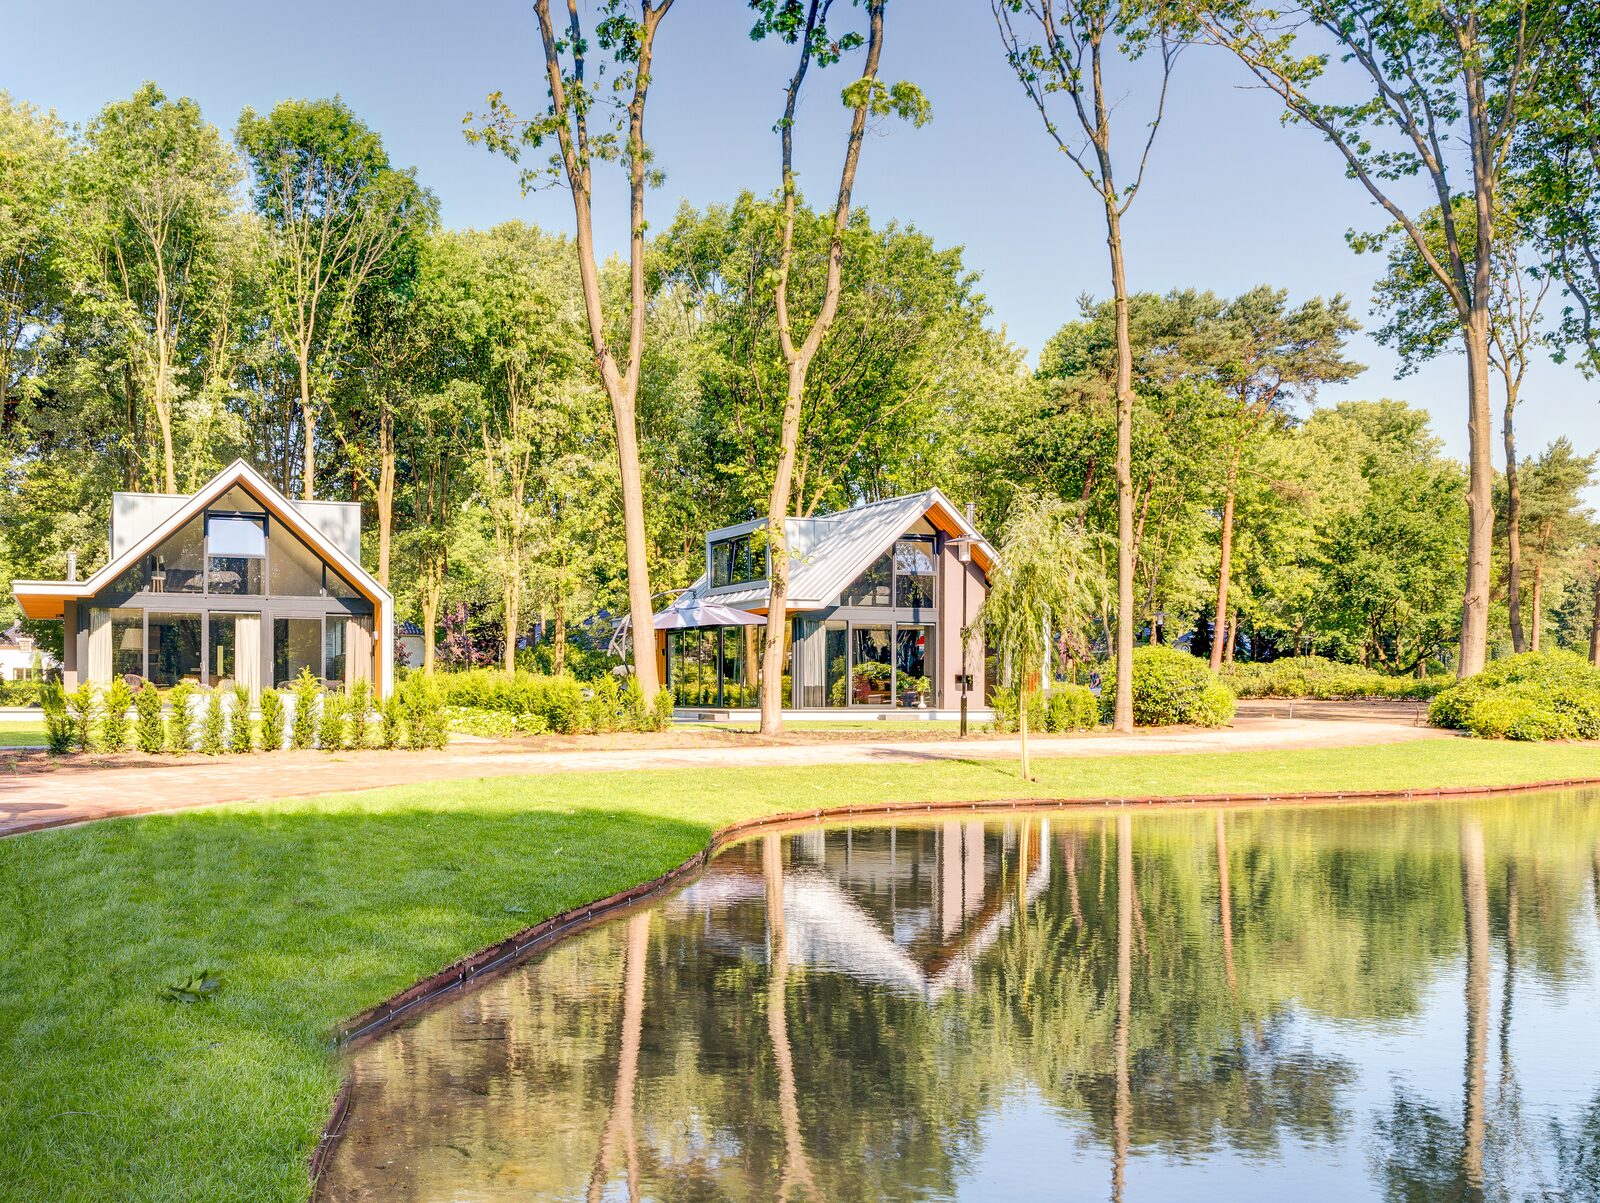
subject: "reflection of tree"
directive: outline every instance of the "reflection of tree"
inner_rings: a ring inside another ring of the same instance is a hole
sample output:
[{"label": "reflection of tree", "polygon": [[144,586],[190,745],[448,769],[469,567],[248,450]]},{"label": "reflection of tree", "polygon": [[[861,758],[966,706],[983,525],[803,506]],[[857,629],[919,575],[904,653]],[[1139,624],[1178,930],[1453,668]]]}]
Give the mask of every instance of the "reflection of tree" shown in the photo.
[{"label": "reflection of tree", "polygon": [[1569,1127],[1557,1121],[1551,1125],[1551,1137],[1557,1172],[1557,1190],[1548,1197],[1586,1203],[1600,1199],[1600,1093],[1597,1093]]},{"label": "reflection of tree", "polygon": [[1466,923],[1466,1061],[1462,1137],[1462,1175],[1469,1198],[1482,1198],[1485,1125],[1485,1086],[1488,1033],[1490,950],[1487,877],[1483,827],[1480,821],[1464,820],[1461,827],[1462,894]]},{"label": "reflection of tree", "polygon": [[1117,960],[1117,1013],[1114,1046],[1116,1084],[1112,1173],[1112,1199],[1117,1203],[1122,1199],[1132,1113],[1132,1098],[1129,1080],[1129,1029],[1131,1022],[1132,951],[1132,924],[1135,892],[1131,816],[1124,812],[1117,821],[1118,871]]},{"label": "reflection of tree", "polygon": [[624,1150],[629,1200],[635,1203],[640,1198],[637,1143],[634,1126],[634,1104],[639,1062],[651,911],[640,911],[627,921],[621,1042],[612,1105],[595,1165],[590,1177],[588,1196],[590,1203],[599,1203],[609,1177],[617,1143],[621,1142]]},{"label": "reflection of tree", "polygon": [[785,1155],[782,1179],[776,1197],[787,1201],[797,1186],[803,1187],[806,1197],[817,1198],[817,1189],[805,1151],[801,1130],[793,1059],[788,1030],[787,1003],[789,957],[783,893],[784,885],[782,843],[780,837],[768,834],[762,840],[762,856],[769,944],[769,972],[766,1000],[768,1032],[778,1072],[779,1105],[784,1133]]},{"label": "reflection of tree", "polygon": [[1220,923],[1224,966],[1230,992],[1236,996],[1238,988],[1234,957],[1234,943],[1229,859],[1224,811],[1220,809],[1216,813],[1216,846]]}]

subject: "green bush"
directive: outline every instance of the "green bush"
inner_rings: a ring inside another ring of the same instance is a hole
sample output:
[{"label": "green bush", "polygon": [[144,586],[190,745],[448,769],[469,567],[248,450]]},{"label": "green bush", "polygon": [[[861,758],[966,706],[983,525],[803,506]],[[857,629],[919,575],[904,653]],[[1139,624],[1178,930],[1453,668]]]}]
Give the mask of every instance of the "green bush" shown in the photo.
[{"label": "green bush", "polygon": [[1219,677],[1237,697],[1306,698],[1324,700],[1371,698],[1431,698],[1450,685],[1454,679],[1445,674],[1422,677],[1389,675],[1358,665],[1339,662],[1316,656],[1286,658],[1262,663],[1237,662],[1224,666]]},{"label": "green bush", "polygon": [[1052,732],[1093,729],[1099,722],[1099,702],[1087,687],[1073,684],[1055,684],[1046,696],[1045,730]]},{"label": "green bush", "polygon": [[317,745],[324,751],[337,751],[343,749],[347,731],[348,700],[342,693],[331,691],[322,694],[320,715],[317,727]]},{"label": "green bush", "polygon": [[78,751],[87,752],[92,747],[95,718],[99,710],[99,700],[94,688],[86,682],[79,685],[67,698],[67,705],[73,727],[73,741]]},{"label": "green bush", "polygon": [[75,740],[75,724],[68,710],[66,695],[61,685],[55,682],[49,682],[40,690],[40,702],[45,718],[47,746],[52,755],[63,755],[72,750]]},{"label": "green bush", "polygon": [[226,750],[225,737],[226,718],[223,703],[223,695],[220,689],[208,689],[202,709],[199,738],[199,750],[206,755],[217,755]]},{"label": "green bush", "polygon": [[103,747],[110,752],[121,752],[127,747],[129,732],[128,712],[133,703],[133,693],[121,676],[113,678],[105,692],[105,709],[101,724],[101,738]]},{"label": "green bush", "polygon": [[671,726],[673,717],[674,701],[671,691],[664,688],[659,690],[654,700],[651,731],[667,731]]},{"label": "green bush", "polygon": [[[1206,662],[1188,653],[1162,645],[1136,647],[1133,657],[1133,707],[1135,724],[1142,726],[1189,725],[1200,726],[1224,726],[1231,720],[1235,707],[1234,695],[1210,670]],[[1108,663],[1102,670],[1103,684],[1100,705],[1103,716],[1109,721],[1114,715],[1116,683],[1114,663]]]},{"label": "green bush", "polygon": [[[483,669],[435,674],[433,679],[441,695],[443,705],[475,710],[500,710],[514,715],[537,714],[544,718],[551,730],[564,734],[579,733],[589,729],[590,713],[582,685],[571,676],[551,677],[520,670],[515,673]],[[615,678],[606,678],[615,687]]]},{"label": "green bush", "polygon": [[283,698],[278,691],[269,688],[262,690],[259,703],[260,717],[260,740],[263,750],[274,751],[281,750],[284,742],[286,716]]},{"label": "green bush", "polygon": [[[990,704],[993,715],[993,728],[999,732],[1016,732],[1019,728],[1019,714],[1018,691],[1015,687],[995,686],[991,691]],[[1049,729],[1049,702],[1046,694],[1040,690],[1034,690],[1029,694],[1028,709],[1028,728],[1031,733],[1040,733]]]},{"label": "green bush", "polygon": [[235,753],[250,753],[253,749],[253,733],[252,728],[250,694],[248,686],[237,683],[233,688],[229,719],[228,751]]},{"label": "green bush", "polygon": [[171,751],[181,755],[192,749],[192,728],[190,704],[195,692],[195,686],[187,681],[182,681],[173,687],[168,696],[169,713],[168,720],[167,744]]},{"label": "green bush", "polygon": [[1436,726],[1468,731],[1481,738],[1502,738],[1515,740],[1600,739],[1600,670],[1572,652],[1533,652],[1492,661],[1481,674],[1455,684],[1438,695],[1429,707],[1430,722]]},{"label": "green bush", "polygon": [[318,700],[322,692],[321,687],[308,669],[303,668],[292,687],[294,696],[293,720],[290,735],[290,746],[295,749],[310,749],[315,742]]},{"label": "green bush", "polygon": [[617,730],[621,724],[621,687],[616,677],[609,676],[592,681],[586,707],[587,717],[586,729],[603,733]]},{"label": "green bush", "polygon": [[400,745],[404,718],[404,708],[398,690],[382,701],[378,708],[379,714],[379,727],[378,742],[383,749],[394,749]]},{"label": "green bush", "polygon": [[542,716],[530,714],[514,715],[502,711],[447,707],[445,713],[450,730],[484,738],[499,739],[522,735],[540,735],[548,732],[548,726]]},{"label": "green bush", "polygon": [[372,708],[372,683],[363,677],[352,683],[349,693],[349,744],[354,749],[366,749],[370,744],[368,725]]},{"label": "green bush", "polygon": [[399,691],[406,732],[405,745],[413,749],[442,748],[447,743],[449,724],[444,692],[436,685],[436,679],[424,674],[412,674],[406,678]]},{"label": "green bush", "polygon": [[146,681],[139,691],[136,700],[136,714],[135,737],[139,749],[145,753],[156,754],[163,751],[165,744],[165,735],[162,700],[159,691],[154,684]]},{"label": "green bush", "polygon": [[38,681],[23,681],[0,682],[0,706],[29,706],[41,703],[41,688]]}]

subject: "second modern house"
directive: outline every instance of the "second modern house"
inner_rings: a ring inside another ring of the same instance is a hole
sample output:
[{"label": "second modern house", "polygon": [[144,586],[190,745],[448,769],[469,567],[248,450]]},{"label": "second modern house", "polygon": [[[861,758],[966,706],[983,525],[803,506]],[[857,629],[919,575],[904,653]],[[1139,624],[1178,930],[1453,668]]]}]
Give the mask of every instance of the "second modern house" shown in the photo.
[{"label": "second modern house", "polygon": [[383,696],[393,688],[393,601],[391,594],[361,566],[360,506],[353,503],[290,500],[244,461],[235,461],[191,495],[114,493],[108,561],[84,581],[69,567],[66,581],[13,581],[13,590],[26,617],[64,622],[63,682],[70,690],[81,681],[103,686],[119,675],[135,686],[149,680],[163,689],[185,680],[208,686],[243,684],[255,695],[264,686],[287,686],[304,671],[332,686],[367,678]]},{"label": "second modern house", "polygon": [[[956,711],[965,692],[974,708],[986,704],[986,670],[980,640],[962,638],[986,596],[996,552],[961,511],[937,488],[818,517],[792,518],[786,524],[791,561],[790,586],[784,621],[787,648],[784,688],[785,705],[795,710],[859,715],[865,712],[923,717]],[[658,660],[679,709],[732,711],[759,706],[757,685],[762,625],[773,618],[769,613],[769,555],[760,520],[713,530],[705,537],[706,573],[656,619]]]}]

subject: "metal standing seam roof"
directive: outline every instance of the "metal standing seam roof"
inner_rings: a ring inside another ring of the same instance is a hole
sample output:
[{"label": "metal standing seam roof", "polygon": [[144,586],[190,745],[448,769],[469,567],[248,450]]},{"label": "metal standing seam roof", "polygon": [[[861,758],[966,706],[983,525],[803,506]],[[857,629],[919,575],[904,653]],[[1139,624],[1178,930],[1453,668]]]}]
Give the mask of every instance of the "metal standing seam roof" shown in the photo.
[{"label": "metal standing seam roof", "polygon": [[[788,608],[804,610],[824,607],[863,572],[918,520],[938,506],[962,534],[978,538],[979,559],[993,563],[994,551],[965,520],[960,511],[938,488],[919,493],[875,502],[813,519],[817,529],[811,549],[802,555],[792,554]],[[710,589],[707,574],[703,575],[674,602],[674,606],[708,598],[722,604],[744,608],[762,608],[768,601],[768,584],[764,581],[737,588]]]}]

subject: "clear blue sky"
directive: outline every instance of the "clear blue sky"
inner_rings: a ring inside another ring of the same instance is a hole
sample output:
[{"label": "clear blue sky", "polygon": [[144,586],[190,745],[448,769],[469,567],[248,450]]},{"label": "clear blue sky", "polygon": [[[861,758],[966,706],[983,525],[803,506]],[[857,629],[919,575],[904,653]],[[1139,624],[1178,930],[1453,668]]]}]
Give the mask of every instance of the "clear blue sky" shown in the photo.
[{"label": "clear blue sky", "polygon": [[[572,209],[564,192],[520,196],[514,167],[463,141],[462,118],[496,88],[528,110],[538,103],[540,62],[530,3],[505,0],[456,5],[418,0],[283,0],[269,6],[198,0],[145,4],[100,0],[0,0],[0,87],[78,123],[150,78],[172,95],[193,96],[210,119],[230,131],[242,107],[268,108],[280,98],[339,93],[382,134],[395,161],[416,166],[453,226],[486,226],[515,216],[569,231]],[[944,244],[962,244],[1000,325],[1032,355],[1074,309],[1078,294],[1109,291],[1103,228],[1092,194],[1046,138],[1004,62],[987,0],[901,0],[890,7],[883,74],[920,83],[932,102],[934,120],[922,130],[887,126],[865,148],[857,196],[876,219],[915,224]],[[1194,50],[1182,61],[1146,183],[1127,224],[1130,284],[1141,291],[1196,286],[1233,294],[1261,282],[1288,288],[1294,298],[1343,291],[1364,322],[1378,261],[1349,252],[1344,231],[1378,225],[1377,212],[1316,134],[1280,125],[1272,97],[1251,88],[1241,70],[1216,51]],[[789,60],[778,48],[751,45],[743,0],[679,0],[662,27],[648,133],[668,179],[649,204],[658,229],[682,200],[702,205],[776,184],[778,151],[772,129]],[[1426,407],[1452,455],[1465,452],[1464,363],[1454,355],[1396,382],[1393,355],[1362,335],[1353,350],[1369,371],[1321,399],[1392,396]],[[1565,433],[1585,452],[1600,445],[1600,388],[1568,368],[1541,362],[1526,389],[1519,436],[1526,454]],[[841,115],[838,73],[812,90],[800,134],[801,184],[821,199],[836,182]],[[600,208],[601,237],[615,247],[626,235],[622,208]],[[1134,80],[1123,125],[1140,122],[1140,81]]]}]

